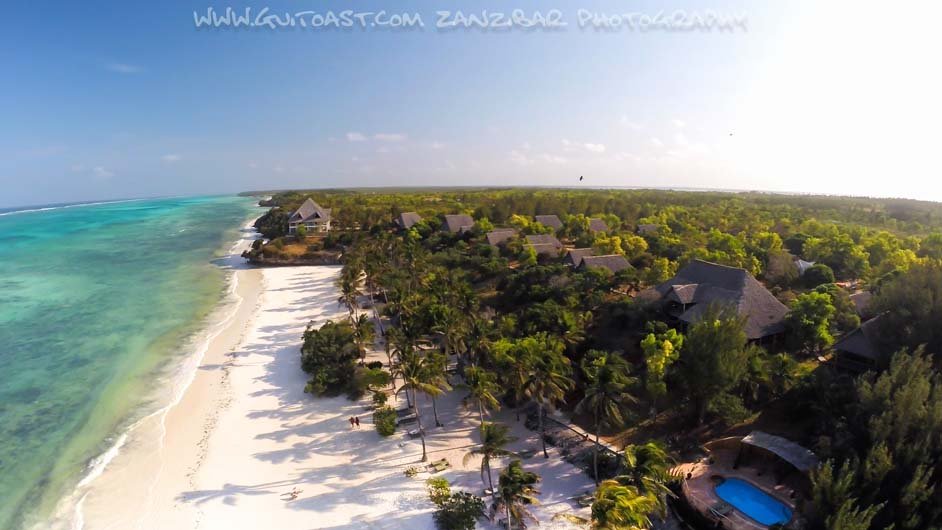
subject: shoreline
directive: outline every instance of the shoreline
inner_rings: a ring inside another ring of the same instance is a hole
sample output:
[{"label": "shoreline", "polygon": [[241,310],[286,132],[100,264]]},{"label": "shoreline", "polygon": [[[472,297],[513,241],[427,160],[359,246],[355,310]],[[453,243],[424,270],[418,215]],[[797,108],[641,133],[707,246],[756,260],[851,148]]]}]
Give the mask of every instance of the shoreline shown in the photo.
[{"label": "shoreline", "polygon": [[[350,401],[346,397],[318,398],[302,393],[307,377],[301,370],[298,356],[303,330],[309,323],[346,318],[348,311],[337,303],[339,266],[259,268],[234,267],[232,288],[238,299],[231,316],[210,339],[179,398],[137,425],[100,473],[75,493],[74,509],[59,522],[74,530],[230,529],[245,530],[260,528],[353,530],[363,528],[417,530],[434,530],[433,507],[426,497],[425,480],[431,476],[445,476],[455,488],[482,494],[479,458],[464,462],[466,453],[478,444],[478,414],[462,405],[464,393],[458,389],[439,397],[436,407],[444,428],[428,427],[428,461],[447,459],[452,468],[434,475],[420,462],[421,444],[401,428],[389,438],[380,438],[374,429],[368,400]],[[539,456],[525,459],[524,466],[542,475],[542,505],[533,509],[545,528],[571,529],[575,526],[552,517],[559,512],[587,515],[586,509],[573,506],[572,498],[590,489],[593,482],[551,447],[549,460]],[[509,409],[488,418],[508,424],[517,440],[509,448],[530,453],[538,444],[538,434],[526,429]],[[432,402],[420,396],[419,405],[426,422],[432,425]],[[368,360],[387,361],[380,343],[368,354]],[[352,430],[346,419],[358,415],[364,427]],[[508,461],[492,461],[495,476]],[[285,495],[295,488],[301,492],[295,500]],[[418,476],[406,476],[406,469],[419,468]],[[497,528],[483,519],[480,528]]]},{"label": "shoreline", "polygon": [[184,342],[180,351],[190,351],[154,374],[161,382],[149,391],[138,407],[146,409],[148,403],[164,403],[137,418],[130,417],[127,423],[106,440],[107,444],[105,450],[89,460],[74,486],[55,502],[52,512],[30,524],[29,528],[37,529],[46,528],[81,530],[85,528],[83,510],[86,499],[95,488],[97,480],[107,473],[111,464],[144,435],[139,431],[156,422],[163,423],[165,416],[181,401],[191,385],[213,341],[223,334],[247,299],[240,291],[246,282],[258,282],[259,274],[238,274],[250,271],[241,260],[240,255],[257,237],[253,224],[258,217],[254,215],[237,230],[235,240],[221,251],[222,256],[211,261],[221,268],[231,270],[231,275],[225,280],[224,289],[214,307],[204,318],[200,329]]}]

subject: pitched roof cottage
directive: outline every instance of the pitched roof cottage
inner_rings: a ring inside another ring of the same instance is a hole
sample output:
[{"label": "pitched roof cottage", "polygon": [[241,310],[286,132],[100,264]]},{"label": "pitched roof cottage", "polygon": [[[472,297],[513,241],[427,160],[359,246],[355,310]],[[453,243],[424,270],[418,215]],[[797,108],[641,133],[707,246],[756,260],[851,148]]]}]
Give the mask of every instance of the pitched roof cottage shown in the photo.
[{"label": "pitched roof cottage", "polygon": [[303,225],[308,232],[326,232],[330,230],[331,216],[331,209],[324,209],[310,198],[307,198],[297,210],[290,216],[288,221],[289,229],[289,234],[295,234],[298,226]]}]

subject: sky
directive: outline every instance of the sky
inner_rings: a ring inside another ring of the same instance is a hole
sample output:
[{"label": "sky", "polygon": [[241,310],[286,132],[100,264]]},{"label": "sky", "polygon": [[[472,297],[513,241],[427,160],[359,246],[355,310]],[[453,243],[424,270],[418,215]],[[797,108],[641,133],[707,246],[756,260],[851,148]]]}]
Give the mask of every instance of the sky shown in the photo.
[{"label": "sky", "polygon": [[[92,0],[79,2],[26,2],[6,6],[0,45],[0,207],[121,198],[225,193],[262,189],[420,185],[607,186],[735,189],[900,197],[942,201],[942,163],[940,159],[942,2],[866,2],[518,1],[368,1],[312,0],[113,2]],[[196,20],[212,9],[220,16],[230,7],[263,23],[272,13],[295,27],[197,27]],[[512,27],[482,28],[466,18],[486,10],[491,17],[523,12]],[[354,27],[311,26],[311,21],[352,10]],[[423,26],[383,25],[395,13],[421,18]],[[379,21],[366,13],[387,11]]]}]

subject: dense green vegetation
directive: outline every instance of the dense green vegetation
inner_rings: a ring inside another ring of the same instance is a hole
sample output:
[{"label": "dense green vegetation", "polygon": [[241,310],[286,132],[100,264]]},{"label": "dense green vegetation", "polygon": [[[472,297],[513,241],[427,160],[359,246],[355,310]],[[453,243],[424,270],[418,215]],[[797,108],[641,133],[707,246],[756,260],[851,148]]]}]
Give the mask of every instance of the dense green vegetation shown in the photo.
[{"label": "dense green vegetation", "polygon": [[[812,448],[826,460],[800,510],[809,528],[930,528],[939,524],[941,407],[936,362],[942,346],[938,323],[942,321],[942,206],[912,201],[650,191],[454,190],[437,192],[329,191],[275,194],[272,213],[258,222],[278,244],[278,220],[308,196],[333,210],[335,230],[327,239],[344,252],[340,299],[351,309],[349,321],[306,331],[301,363],[311,376],[309,392],[362,394],[392,383],[411,406],[425,450],[424,424],[439,418],[424,418],[415,404],[420,393],[432,399],[450,389],[444,369],[455,361],[469,405],[480,419],[482,481],[492,486],[489,458],[505,454],[506,431],[488,419],[491,412],[505,407],[534,416],[535,429],[544,431],[546,410],[564,408],[595,437],[596,447],[583,466],[600,482],[591,521],[597,528],[650,527],[650,518],[663,511],[668,494],[670,452],[760,419]],[[699,320],[686,327],[639,293],[665,280],[694,258],[744,268],[758,277],[789,309],[784,338],[758,344],[747,340],[742,317],[725,306],[707,307]],[[881,350],[901,351],[888,372],[853,377],[821,363],[834,343],[861,323],[850,294],[855,289],[873,292],[871,314],[880,314]],[[568,267],[560,258],[530,252],[518,236],[497,247],[487,245],[486,232],[496,226],[512,226],[527,235],[554,231],[532,220],[532,214],[558,214],[564,225],[554,232],[566,245],[625,256],[634,267],[612,274],[605,269]],[[519,465],[500,473],[494,499],[515,524],[523,524],[535,481]],[[375,331],[386,338],[387,369],[359,366],[377,316],[387,317],[393,326]],[[610,466],[599,461],[600,437],[625,430],[633,441]],[[471,213],[475,226],[456,235],[440,229],[444,213]],[[402,211],[417,211],[424,219],[407,231],[395,228],[394,217]],[[798,258],[819,263],[800,276],[793,260]],[[369,296],[373,320],[356,309],[362,296]],[[602,218],[610,230],[593,233],[588,218]],[[654,436],[670,441],[668,445],[646,443]]]}]

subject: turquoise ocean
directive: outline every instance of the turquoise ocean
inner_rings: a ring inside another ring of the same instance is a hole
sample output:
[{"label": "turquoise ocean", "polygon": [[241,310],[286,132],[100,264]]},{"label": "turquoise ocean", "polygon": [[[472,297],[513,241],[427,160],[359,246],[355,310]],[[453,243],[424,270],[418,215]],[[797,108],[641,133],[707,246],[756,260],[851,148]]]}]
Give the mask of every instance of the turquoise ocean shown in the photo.
[{"label": "turquoise ocean", "polygon": [[217,262],[240,236],[240,229],[258,212],[251,198],[231,196],[124,201],[0,213],[0,530],[17,530],[40,524],[55,507],[57,500],[71,491],[90,466],[144,410],[167,368],[192,353],[191,340],[207,325],[208,317],[227,292],[227,271]]}]

